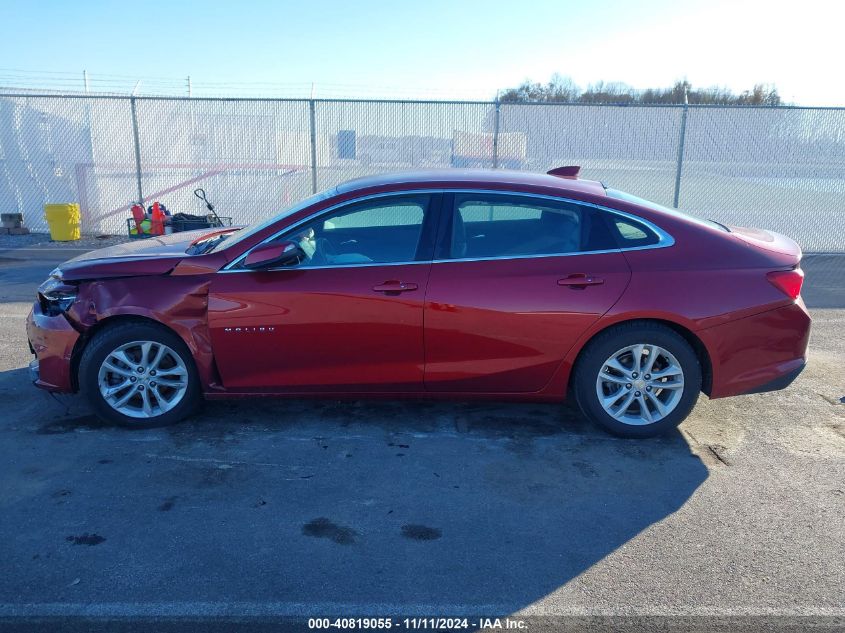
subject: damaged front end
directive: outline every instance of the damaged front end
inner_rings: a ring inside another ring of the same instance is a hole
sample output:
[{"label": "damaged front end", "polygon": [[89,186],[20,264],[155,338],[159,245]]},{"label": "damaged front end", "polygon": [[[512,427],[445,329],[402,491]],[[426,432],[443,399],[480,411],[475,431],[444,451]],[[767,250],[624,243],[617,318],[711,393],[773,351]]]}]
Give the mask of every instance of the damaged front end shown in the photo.
[{"label": "damaged front end", "polygon": [[132,320],[157,322],[175,332],[187,345],[194,359],[204,391],[220,389],[220,380],[214,362],[207,322],[208,290],[212,276],[223,262],[213,255],[196,257],[113,258],[72,260],[53,271],[47,281],[39,287],[36,301],[27,319],[27,333],[31,350],[37,359],[30,364],[31,377],[36,386],[53,392],[75,392],[78,388],[77,370],[80,358],[87,344],[99,331],[111,325]]},{"label": "damaged front end", "polygon": [[29,366],[31,379],[36,385],[49,391],[64,392],[74,391],[71,369],[73,353],[81,333],[75,329],[63,314],[45,314],[42,307],[42,302],[40,298],[35,303],[28,317],[26,326],[30,349],[36,358]]}]

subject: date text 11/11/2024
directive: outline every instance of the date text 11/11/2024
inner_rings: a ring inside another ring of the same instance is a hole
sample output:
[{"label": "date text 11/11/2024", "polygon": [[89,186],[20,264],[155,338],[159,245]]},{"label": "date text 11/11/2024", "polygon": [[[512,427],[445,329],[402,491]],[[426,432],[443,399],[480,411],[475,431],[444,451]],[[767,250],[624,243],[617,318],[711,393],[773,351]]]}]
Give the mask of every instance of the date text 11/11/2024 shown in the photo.
[{"label": "date text 11/11/2024", "polygon": [[524,620],[508,618],[451,618],[429,617],[401,618],[358,618],[309,618],[307,627],[312,630],[327,629],[364,630],[388,630],[393,628],[415,630],[464,630],[468,629],[503,630],[525,630],[527,626]]}]

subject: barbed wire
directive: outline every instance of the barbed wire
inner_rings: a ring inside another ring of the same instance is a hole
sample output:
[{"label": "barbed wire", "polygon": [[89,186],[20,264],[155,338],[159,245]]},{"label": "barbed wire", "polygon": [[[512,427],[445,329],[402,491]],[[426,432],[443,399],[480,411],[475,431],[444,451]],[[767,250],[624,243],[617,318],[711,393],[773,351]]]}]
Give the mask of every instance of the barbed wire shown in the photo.
[{"label": "barbed wire", "polygon": [[98,95],[175,96],[214,97],[336,98],[437,99],[493,100],[497,94],[496,90],[463,88],[459,89],[438,87],[403,87],[383,85],[345,83],[254,81],[195,80],[188,76],[173,77],[57,71],[27,70],[0,67],[0,91],[9,92],[17,91],[50,94],[69,93],[86,93]]},{"label": "barbed wire", "polygon": [[[336,99],[354,99],[457,101],[493,101],[504,95],[506,101],[525,102],[570,102],[559,99],[532,99],[524,93],[516,100],[508,99],[508,93],[514,93],[527,84],[491,89],[467,87],[419,86],[405,86],[332,82],[236,81],[217,79],[196,79],[190,76],[164,76],[41,70],[0,67],[0,92],[55,95],[64,94],[88,94],[96,96],[204,97],[215,98]],[[624,87],[624,93],[619,96],[618,105],[666,103],[665,99],[650,98],[665,89],[635,88],[616,82],[598,82],[610,88]],[[610,94],[594,101],[598,103],[616,103]],[[793,97],[780,105],[798,105]],[[574,98],[572,102],[590,102],[590,99]]]}]

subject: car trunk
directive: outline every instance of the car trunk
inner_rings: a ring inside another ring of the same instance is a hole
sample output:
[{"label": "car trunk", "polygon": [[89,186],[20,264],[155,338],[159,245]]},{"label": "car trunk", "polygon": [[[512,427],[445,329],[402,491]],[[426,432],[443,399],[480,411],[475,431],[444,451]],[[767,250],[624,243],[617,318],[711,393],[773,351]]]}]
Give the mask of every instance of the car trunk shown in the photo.
[{"label": "car trunk", "polygon": [[778,233],[762,229],[745,227],[729,226],[732,236],[745,243],[758,249],[764,250],[771,254],[775,265],[786,267],[794,267],[798,265],[802,256],[801,248],[795,241],[790,238]]}]

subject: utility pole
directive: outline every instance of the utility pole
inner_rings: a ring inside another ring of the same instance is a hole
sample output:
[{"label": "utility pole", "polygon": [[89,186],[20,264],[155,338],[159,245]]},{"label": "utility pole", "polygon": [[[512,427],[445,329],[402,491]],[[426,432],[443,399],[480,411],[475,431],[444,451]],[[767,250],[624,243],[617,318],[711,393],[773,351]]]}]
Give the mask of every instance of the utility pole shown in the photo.
[{"label": "utility pole", "polygon": [[317,193],[317,149],[316,144],[317,140],[316,133],[316,123],[315,102],[313,98],[313,90],[312,93],[312,97],[309,101],[310,125],[311,174],[312,178],[312,193]]},{"label": "utility pole", "polygon": [[188,98],[192,98],[192,86],[191,79],[190,75],[188,76],[187,77],[187,92]]},{"label": "utility pole", "polygon": [[494,169],[498,168],[499,160],[499,139],[500,117],[500,104],[497,91],[494,114],[494,126],[492,143],[493,163],[493,167]]},{"label": "utility pole", "polygon": [[87,70],[83,70],[83,74],[84,92],[87,93],[89,92],[89,84]]},{"label": "utility pole", "polygon": [[682,171],[684,151],[687,121],[688,111],[688,93],[686,83],[684,85],[684,102],[681,119],[676,168],[676,173],[673,202],[674,209],[679,207],[679,201]]},{"label": "utility pole", "polygon": [[142,164],[139,135],[139,129],[136,105],[136,97],[134,95],[130,97],[130,109],[134,146],[137,194],[138,198],[137,200],[142,206],[144,203],[142,184]]}]

